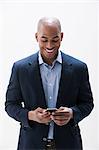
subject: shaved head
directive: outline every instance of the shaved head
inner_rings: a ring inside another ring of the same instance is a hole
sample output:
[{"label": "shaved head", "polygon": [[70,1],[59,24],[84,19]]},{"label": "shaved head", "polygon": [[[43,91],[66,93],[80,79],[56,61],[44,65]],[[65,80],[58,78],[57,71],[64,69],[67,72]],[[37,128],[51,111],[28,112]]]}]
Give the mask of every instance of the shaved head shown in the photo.
[{"label": "shaved head", "polygon": [[35,35],[36,39],[39,44],[40,52],[42,57],[44,61],[45,62],[50,65],[52,65],[53,62],[56,58],[58,54],[59,48],[61,44],[61,42],[63,38],[63,32],[61,32],[61,26],[60,21],[56,18],[51,18],[43,17],[45,18],[41,18],[38,23],[37,29],[37,33],[35,33]]},{"label": "shaved head", "polygon": [[60,21],[56,18],[53,17],[51,18],[44,17],[40,19],[38,23],[37,30],[38,31],[39,31],[41,26],[43,25],[46,26],[46,25],[51,26],[56,26],[59,30],[60,33],[61,31],[61,26]]}]

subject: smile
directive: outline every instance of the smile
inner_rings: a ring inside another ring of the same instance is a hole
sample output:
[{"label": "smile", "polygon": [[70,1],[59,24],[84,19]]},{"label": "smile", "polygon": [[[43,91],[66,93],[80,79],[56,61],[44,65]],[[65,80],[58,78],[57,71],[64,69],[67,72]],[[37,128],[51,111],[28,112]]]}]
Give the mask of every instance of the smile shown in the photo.
[{"label": "smile", "polygon": [[54,52],[54,49],[50,50],[46,49],[47,52],[50,53]]}]

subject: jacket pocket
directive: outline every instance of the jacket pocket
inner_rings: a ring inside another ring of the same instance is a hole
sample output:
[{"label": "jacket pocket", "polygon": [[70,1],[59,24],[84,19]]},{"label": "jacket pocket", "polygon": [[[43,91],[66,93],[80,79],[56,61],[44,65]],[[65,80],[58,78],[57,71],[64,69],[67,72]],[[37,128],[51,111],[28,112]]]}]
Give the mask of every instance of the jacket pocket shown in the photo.
[{"label": "jacket pocket", "polygon": [[70,126],[70,130],[72,135],[75,137],[75,136],[79,136],[80,134],[80,130],[78,125],[77,124],[73,126]]}]

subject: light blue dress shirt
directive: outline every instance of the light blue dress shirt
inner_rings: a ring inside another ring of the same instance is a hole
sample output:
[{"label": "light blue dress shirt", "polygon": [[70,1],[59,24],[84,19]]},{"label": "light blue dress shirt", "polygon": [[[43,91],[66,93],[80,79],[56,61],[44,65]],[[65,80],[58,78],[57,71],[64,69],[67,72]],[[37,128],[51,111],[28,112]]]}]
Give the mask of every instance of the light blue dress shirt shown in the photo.
[{"label": "light blue dress shirt", "polygon": [[[60,77],[61,77],[62,61],[61,53],[60,50],[56,59],[52,64],[52,66],[49,65],[44,62],[39,51],[39,59],[40,71],[43,85],[45,96],[48,109],[49,108],[55,108],[56,106],[57,99],[59,87]],[[52,121],[51,120],[49,128],[48,137],[49,139],[53,139],[53,138],[54,122]]]}]

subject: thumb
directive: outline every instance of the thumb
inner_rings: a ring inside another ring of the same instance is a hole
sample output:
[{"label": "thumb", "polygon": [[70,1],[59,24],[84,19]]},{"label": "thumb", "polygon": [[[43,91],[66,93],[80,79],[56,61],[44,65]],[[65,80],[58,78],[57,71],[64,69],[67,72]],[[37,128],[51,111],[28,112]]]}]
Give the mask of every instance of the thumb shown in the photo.
[{"label": "thumb", "polygon": [[43,112],[43,109],[39,107],[36,109],[38,112]]},{"label": "thumb", "polygon": [[64,110],[64,107],[62,106],[58,109],[63,110]]}]

